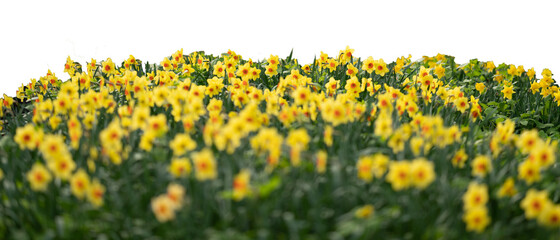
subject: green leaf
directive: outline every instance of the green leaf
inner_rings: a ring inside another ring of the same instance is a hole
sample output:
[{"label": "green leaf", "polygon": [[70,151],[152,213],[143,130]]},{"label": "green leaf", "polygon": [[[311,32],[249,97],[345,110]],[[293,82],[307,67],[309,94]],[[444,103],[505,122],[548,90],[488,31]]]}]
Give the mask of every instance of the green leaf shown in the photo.
[{"label": "green leaf", "polygon": [[258,191],[260,196],[264,198],[268,197],[272,191],[276,190],[281,184],[281,180],[280,177],[276,176],[272,178],[267,182],[267,183],[258,187]]}]

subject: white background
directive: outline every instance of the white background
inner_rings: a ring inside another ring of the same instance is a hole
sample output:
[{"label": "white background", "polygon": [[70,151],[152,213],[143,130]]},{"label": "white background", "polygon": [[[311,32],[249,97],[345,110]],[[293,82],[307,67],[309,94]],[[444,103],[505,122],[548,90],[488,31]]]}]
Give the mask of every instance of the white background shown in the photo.
[{"label": "white background", "polygon": [[382,58],[388,63],[400,56],[412,54],[414,60],[426,55],[431,56],[441,53],[455,56],[457,62],[464,63],[473,57],[483,61],[493,60],[497,65],[503,62],[536,69],[539,79],[542,68],[549,68],[554,74],[560,71],[559,60],[560,8],[552,1],[339,1],[201,1],[186,2],[150,1],[9,1],[3,0],[0,4],[0,92],[14,97],[18,87],[42,76],[50,69],[64,81],[70,77],[62,71],[67,56],[85,65],[92,57],[99,62],[109,57],[119,64],[131,54],[142,61],[158,62],[183,47],[185,54],[199,50],[216,55],[231,49],[242,55],[244,59],[260,60],[274,54],[285,58],[293,48],[294,55],[302,63],[309,63],[323,51],[333,56],[348,45],[355,50],[354,56]]}]

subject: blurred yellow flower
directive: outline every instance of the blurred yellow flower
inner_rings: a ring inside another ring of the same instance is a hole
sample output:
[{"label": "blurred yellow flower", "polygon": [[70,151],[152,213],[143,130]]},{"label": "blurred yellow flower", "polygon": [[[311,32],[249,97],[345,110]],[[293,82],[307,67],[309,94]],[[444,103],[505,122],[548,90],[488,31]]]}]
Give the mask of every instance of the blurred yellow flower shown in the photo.
[{"label": "blurred yellow flower", "polygon": [[170,166],[169,167],[169,171],[173,176],[177,178],[180,177],[184,177],[188,175],[192,170],[191,164],[187,158],[174,158],[171,162]]},{"label": "blurred yellow flower", "polygon": [[548,206],[552,204],[548,197],[548,192],[544,191],[538,191],[534,189],[529,189],[525,197],[521,202],[520,206],[524,210],[526,219],[534,219],[538,217]]},{"label": "blurred yellow flower", "polygon": [[417,136],[411,138],[409,144],[413,153],[415,156],[419,156],[421,153],[422,147],[424,146],[424,142],[423,138]]},{"label": "blurred yellow flower", "polygon": [[467,231],[474,231],[479,233],[483,232],[485,228],[489,225],[491,220],[489,216],[488,215],[488,211],[486,207],[478,207],[471,209],[467,210],[465,214],[463,216],[463,220],[466,224],[467,226],[466,227]]},{"label": "blurred yellow flower", "polygon": [[35,191],[46,191],[47,187],[51,180],[51,175],[47,169],[40,163],[34,163],[31,169],[26,175],[28,181],[29,181],[31,189]]},{"label": "blurred yellow flower", "polygon": [[325,150],[321,150],[317,152],[315,158],[316,171],[319,173],[324,173],[326,170],[327,161],[328,157],[327,153]]},{"label": "blurred yellow flower", "polygon": [[387,156],[380,153],[377,153],[372,156],[372,170],[375,178],[381,178],[387,171],[388,166],[390,162],[390,160]]},{"label": "blurred yellow flower", "polygon": [[455,154],[452,159],[452,163],[454,167],[463,168],[467,159],[468,159],[468,156],[463,148],[460,148]]},{"label": "blurred yellow flower", "polygon": [[89,189],[87,193],[87,198],[90,203],[97,207],[102,206],[103,204],[103,197],[105,193],[105,187],[96,179],[94,179],[91,183]]},{"label": "blurred yellow flower", "polygon": [[535,129],[531,130],[527,130],[523,131],[519,137],[516,142],[516,146],[524,153],[530,153],[536,146],[541,144],[542,140],[540,139],[538,135],[538,131]]},{"label": "blurred yellow flower", "polygon": [[19,145],[20,149],[25,149],[34,150],[37,146],[37,139],[36,139],[38,135],[33,125],[32,124],[28,124],[23,127],[20,127],[16,129],[16,133],[14,137],[14,141]]},{"label": "blurred yellow flower", "polygon": [[90,184],[90,180],[88,175],[87,174],[83,169],[80,169],[71,177],[70,182],[71,186],[71,190],[74,195],[75,196],[80,199],[83,199],[89,189]]},{"label": "blurred yellow flower", "polygon": [[373,205],[370,204],[366,205],[355,210],[355,217],[358,218],[363,219],[371,217],[374,213],[374,209]]},{"label": "blurred yellow flower", "polygon": [[217,176],[216,163],[213,155],[210,149],[206,148],[198,152],[192,154],[192,158],[195,166],[196,171],[195,174],[196,178],[200,181],[211,180],[216,178]]},{"label": "blurred yellow flower", "polygon": [[518,165],[518,177],[523,180],[529,185],[540,180],[541,179],[540,170],[538,163],[531,161],[525,160],[527,161],[524,161]]},{"label": "blurred yellow flower", "polygon": [[440,64],[435,67],[434,72],[437,76],[440,79],[444,77],[445,75],[445,68],[441,65],[443,64]]},{"label": "blurred yellow flower", "polygon": [[146,130],[149,131],[154,132],[157,136],[161,136],[166,133],[168,129],[167,122],[166,118],[164,114],[159,114],[156,116],[152,116],[148,118],[147,123]]},{"label": "blurred yellow flower", "polygon": [[166,195],[162,195],[152,199],[151,204],[152,211],[153,211],[156,218],[159,222],[166,222],[175,218],[175,205],[171,199]]},{"label": "blurred yellow flower", "polygon": [[371,182],[373,178],[373,158],[369,156],[363,156],[365,157],[360,157],[356,164],[356,166],[358,178],[366,182]]},{"label": "blurred yellow flower", "polygon": [[479,184],[475,182],[470,182],[467,190],[465,193],[462,198],[463,200],[463,204],[464,210],[469,210],[474,208],[483,207],[487,202],[489,198],[487,185],[483,184]]},{"label": "blurred yellow flower", "polygon": [[185,193],[185,190],[183,186],[179,184],[173,183],[172,183],[168,185],[167,190],[167,195],[168,199],[170,199],[173,204],[173,209],[178,209],[183,206],[183,201]]},{"label": "blurred yellow flower", "polygon": [[233,199],[237,201],[239,201],[246,197],[247,195],[251,194],[250,183],[249,185],[250,179],[250,174],[249,170],[245,169],[243,169],[234,177],[233,182]]},{"label": "blurred yellow flower", "polygon": [[410,162],[406,161],[394,161],[389,164],[389,171],[386,177],[387,182],[391,183],[393,190],[398,191],[405,189],[409,187],[411,183],[411,166]]},{"label": "blurred yellow flower", "polygon": [[374,134],[379,136],[383,138],[384,139],[388,139],[386,138],[390,137],[393,132],[392,123],[391,117],[387,115],[381,113],[375,123]]},{"label": "blurred yellow flower", "polygon": [[554,147],[544,143],[541,140],[539,145],[538,143],[530,152],[528,159],[528,161],[535,162],[540,167],[545,169],[549,167],[556,162],[556,157]]},{"label": "blurred yellow flower", "polygon": [[428,161],[424,158],[419,158],[412,161],[410,165],[411,181],[412,185],[416,186],[417,188],[424,189],[428,186],[434,181],[436,176],[433,162]]},{"label": "blurred yellow flower", "polygon": [[296,88],[297,89],[293,92],[292,96],[294,99],[294,103],[297,105],[302,105],[307,104],[310,100],[310,98],[311,92],[309,88],[301,86],[300,86]]},{"label": "blurred yellow flower", "polygon": [[489,61],[486,63],[486,67],[488,70],[488,72],[490,72],[494,70],[496,66],[495,65],[493,62],[494,61]]},{"label": "blurred yellow flower", "polygon": [[492,166],[491,161],[489,157],[484,155],[477,155],[479,156],[475,157],[471,164],[472,170],[472,175],[480,177],[485,177],[488,172],[492,171]]},{"label": "blurred yellow flower", "polygon": [[297,129],[295,130],[291,130],[288,135],[286,139],[286,143],[291,147],[298,146],[300,146],[302,150],[307,148],[307,146],[310,140],[310,138],[306,130],[304,129]]},{"label": "blurred yellow flower", "polygon": [[560,205],[554,205],[550,204],[540,213],[537,219],[539,224],[552,228],[556,228],[560,227]]},{"label": "blurred yellow flower", "polygon": [[476,90],[481,94],[484,92],[485,88],[485,87],[484,83],[480,82],[482,83],[476,83],[475,86]]},{"label": "blurred yellow flower", "polygon": [[513,177],[508,177],[501,187],[499,188],[498,193],[498,197],[512,197],[517,193],[517,189],[515,187],[515,183]]},{"label": "blurred yellow flower", "polygon": [[197,145],[195,141],[191,139],[189,135],[185,134],[179,134],[175,135],[175,138],[168,144],[173,151],[174,156],[180,156],[184,154],[188,151],[195,149]]},{"label": "blurred yellow flower", "polygon": [[324,130],[323,134],[325,145],[330,147],[331,145],[332,147],[333,141],[332,135],[333,133],[333,127],[329,125],[327,125]]},{"label": "blurred yellow flower", "polygon": [[66,155],[61,155],[49,161],[47,165],[50,171],[51,170],[52,171],[54,176],[61,179],[62,180],[68,180],[71,176],[73,171],[76,167],[76,165],[69,154],[64,154]]}]

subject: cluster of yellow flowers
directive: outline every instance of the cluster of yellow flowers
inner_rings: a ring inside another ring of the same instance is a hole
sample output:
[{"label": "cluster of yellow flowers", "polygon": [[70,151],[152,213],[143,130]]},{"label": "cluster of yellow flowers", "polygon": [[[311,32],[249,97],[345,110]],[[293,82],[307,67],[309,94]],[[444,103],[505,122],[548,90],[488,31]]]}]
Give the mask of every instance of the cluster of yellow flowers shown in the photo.
[{"label": "cluster of yellow flowers", "polygon": [[[513,65],[509,65],[509,68],[505,72],[494,75],[494,80],[498,82],[503,85],[503,90],[501,91],[506,99],[512,99],[513,93],[517,93],[514,90],[513,77],[520,77],[524,72],[531,81],[530,88],[533,95],[539,92],[541,96],[546,97],[552,95],[559,107],[560,105],[560,90],[557,86],[553,85],[554,81],[552,78],[552,74],[549,69],[545,69],[541,72],[542,78],[538,82],[535,77],[536,73],[533,67],[526,71],[522,65],[517,66]],[[496,67],[492,61],[488,61],[485,66],[488,72],[492,72]],[[477,90],[481,92],[484,90],[484,86],[477,86]]]},{"label": "cluster of yellow flowers", "polygon": [[[76,165],[71,156],[62,136],[58,135],[46,135],[40,130],[34,128],[30,123],[22,128],[18,128],[16,132],[15,141],[22,149],[33,149],[38,148],[47,163],[47,168],[40,162],[34,163],[27,175],[27,180],[29,181],[31,189],[38,191],[47,191],[48,185],[52,180],[53,176],[58,179],[70,182],[71,192],[79,199],[87,198],[87,200],[95,206],[101,206],[103,203],[103,196],[106,188],[100,183],[98,179],[91,179],[85,170],[79,168],[75,173]],[[70,125],[73,121],[69,121]]]},{"label": "cluster of yellow flowers", "polygon": [[267,161],[268,165],[273,167],[277,165],[280,157],[282,144],[284,140],[283,136],[279,134],[277,130],[273,128],[261,128],[257,134],[251,139],[251,146],[254,151],[259,155],[267,154]]},{"label": "cluster of yellow flowers", "polygon": [[[497,124],[489,143],[491,154],[467,155],[462,134],[470,130],[463,123],[449,121],[440,116],[423,113],[422,107],[439,104],[465,119],[466,124],[481,120],[482,107],[477,97],[445,80],[449,67],[444,65],[445,56],[439,54],[434,58],[425,58],[418,70],[404,76],[403,67],[413,64],[410,59],[403,56],[390,66],[401,80],[396,86],[378,80],[391,72],[384,60],[369,57],[362,62],[353,56],[354,50],[347,47],[334,59],[323,52],[314,64],[300,67],[296,62],[289,65],[272,55],[262,63],[245,61],[232,50],[215,59],[196,52],[184,57],[182,50],[176,52],[149,72],[142,74],[139,60],[130,56],[119,69],[110,58],[99,64],[93,58],[84,71],[68,57],[64,69],[72,80],[63,82],[50,72],[38,81],[34,80],[27,87],[36,90],[32,122],[17,129],[14,140],[22,150],[38,150],[45,161],[46,167],[38,160],[26,176],[34,191],[46,191],[53,178],[69,182],[72,194],[79,199],[87,198],[94,206],[102,206],[105,189],[98,179],[89,177],[101,159],[103,163],[118,165],[127,160],[133,150],[150,152],[157,148],[169,149],[171,159],[165,165],[173,179],[189,177],[193,171],[197,181],[210,181],[218,178],[219,152],[232,155],[248,141],[254,155],[266,159],[267,171],[277,168],[284,154],[292,167],[298,167],[312,155],[317,173],[327,173],[329,160],[328,151],[309,145],[316,144],[329,148],[337,141],[335,127],[359,122],[371,128],[372,136],[380,139],[397,157],[410,150],[413,160],[392,159],[386,154],[377,153],[359,157],[355,164],[356,176],[367,183],[385,178],[395,192],[411,188],[425,190],[436,180],[436,165],[426,157],[432,148],[444,149],[450,146],[457,147],[450,162],[457,168],[471,167],[473,178],[484,179],[493,169],[493,161],[504,149],[517,147],[526,159],[518,165],[518,179],[529,185],[540,182],[542,173],[556,162],[555,150],[558,143],[541,139],[535,129],[515,134],[515,123],[509,119]],[[463,217],[467,230],[481,232],[491,223],[487,208],[488,187],[473,180],[463,197]],[[551,202],[544,191],[529,190],[521,205],[527,218],[548,226],[560,226],[560,208]],[[182,206],[185,190],[179,183],[168,185],[167,193],[152,199],[151,209],[160,222],[170,221]],[[242,168],[233,179],[233,199],[239,201],[253,195],[251,184],[251,169]],[[504,99],[511,99],[515,88],[512,78],[525,72],[522,66],[512,66],[505,73],[496,75],[494,80],[502,84]],[[560,92],[552,83],[551,73],[545,69],[542,80],[530,84],[533,94],[539,91],[544,97],[553,93],[560,106]],[[70,150],[85,149],[89,152],[87,169],[77,167]],[[511,197],[517,193],[514,178],[510,176],[499,190],[499,197]],[[373,205],[366,205],[354,212],[359,219],[373,215]],[[264,76],[273,83],[271,88],[254,84]],[[14,99],[4,96],[2,102],[4,107],[12,106]],[[488,90],[483,83],[477,83],[475,89],[481,94]],[[309,74],[312,68],[324,74],[316,80]],[[487,71],[495,71],[493,61],[485,64]],[[342,69],[341,79],[328,75]],[[317,129],[310,130],[304,127],[306,123],[316,124]],[[114,116],[100,126],[101,117]],[[533,79],[536,73],[531,69],[525,74]],[[46,90],[58,90],[56,97]],[[100,144],[87,143],[86,137]],[[17,97],[25,97],[21,88]],[[140,139],[131,138],[135,132]]]},{"label": "cluster of yellow flowers", "polygon": [[550,227],[560,227],[560,204],[553,204],[548,197],[548,193],[544,190],[540,191],[533,189],[529,189],[525,197],[521,202],[521,208],[524,210],[526,219],[536,219],[539,224]]},{"label": "cluster of yellow flowers", "polygon": [[463,205],[465,212],[463,216],[463,220],[465,221],[467,230],[472,231],[481,232],[489,225],[491,220],[488,215],[488,211],[486,205],[489,199],[488,194],[488,190],[487,186],[483,184],[479,184],[475,182],[471,182],[468,187],[467,191],[463,197]]},{"label": "cluster of yellow flowers", "polygon": [[151,207],[153,212],[157,219],[161,222],[165,222],[171,220],[175,218],[175,214],[182,206],[184,201],[185,189],[179,184],[172,183],[168,185],[166,194],[160,195],[152,199],[151,203]]},{"label": "cluster of yellow flowers", "polygon": [[419,158],[412,161],[390,161],[387,156],[380,154],[376,154],[372,156],[361,157],[357,163],[357,173],[359,178],[369,183],[374,178],[381,178],[387,171],[386,181],[390,183],[392,187],[396,192],[407,188],[413,186],[420,189],[424,189],[428,186],[435,180],[436,176],[434,169],[434,164],[424,158]]},{"label": "cluster of yellow flowers", "polygon": [[[526,159],[518,165],[518,179],[524,181],[529,186],[541,180],[541,173],[553,164],[556,160],[556,156],[553,150],[557,148],[556,143],[546,142],[539,137],[537,130],[525,130],[519,135],[514,134],[514,123],[508,119],[505,122],[499,123],[491,139],[490,147],[495,157],[506,146],[517,146],[522,154],[528,155]],[[465,213],[463,219],[467,225],[467,229],[479,232],[482,232],[490,222],[487,209],[485,206],[488,200],[488,190],[486,185],[472,182],[463,197]],[[530,188],[520,205],[525,212],[526,219],[537,219],[539,224],[550,227],[560,227],[560,208],[558,204],[554,204],[548,199],[546,191],[538,191]],[[479,155],[472,162],[472,174],[483,179],[492,169],[491,157]],[[508,177],[498,191],[498,197],[512,197],[518,192],[515,186],[515,181],[513,177]],[[453,159],[453,162],[461,163],[466,160],[464,151],[457,153]]]}]

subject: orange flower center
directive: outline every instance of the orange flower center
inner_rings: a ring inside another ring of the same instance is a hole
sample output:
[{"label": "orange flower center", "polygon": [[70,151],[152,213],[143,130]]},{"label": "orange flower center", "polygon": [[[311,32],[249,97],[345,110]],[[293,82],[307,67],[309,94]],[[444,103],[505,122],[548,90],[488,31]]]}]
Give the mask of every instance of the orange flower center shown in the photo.
[{"label": "orange flower center", "polygon": [[334,110],[333,115],[334,113],[335,117],[340,117],[342,115],[341,111],[337,110]]},{"label": "orange flower center", "polygon": [[480,203],[482,199],[481,198],[479,195],[475,196],[474,201],[474,202],[478,204],[479,203]]},{"label": "orange flower center", "polygon": [[485,171],[486,167],[485,164],[481,163],[482,164],[478,164],[477,167],[480,171]]},{"label": "orange flower center", "polygon": [[159,204],[158,211],[158,212],[163,214],[163,213],[167,212],[167,207],[165,205],[161,204],[160,206]]},{"label": "orange flower center", "polygon": [[477,216],[477,218],[476,216],[473,220],[473,222],[477,224],[481,222],[481,218]]},{"label": "orange flower center", "polygon": [[538,201],[534,201],[532,205],[532,207],[536,210],[540,210],[541,206],[541,205]]},{"label": "orange flower center", "polygon": [[203,162],[199,164],[199,168],[202,170],[206,170],[208,167],[207,163],[205,162]]},{"label": "orange flower center", "polygon": [[38,182],[42,182],[43,180],[43,175],[39,173],[36,173],[34,176],[35,180]]},{"label": "orange flower center", "polygon": [[97,198],[101,198],[103,196],[103,192],[100,190],[94,190],[94,191],[93,195]]}]

